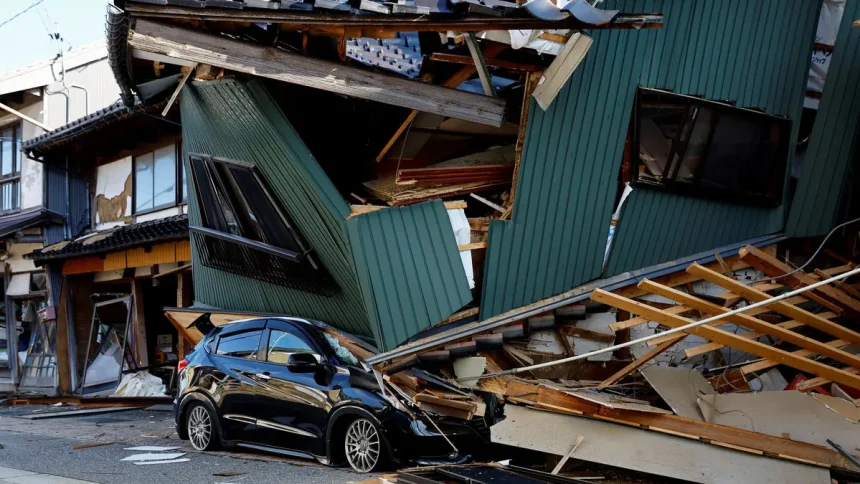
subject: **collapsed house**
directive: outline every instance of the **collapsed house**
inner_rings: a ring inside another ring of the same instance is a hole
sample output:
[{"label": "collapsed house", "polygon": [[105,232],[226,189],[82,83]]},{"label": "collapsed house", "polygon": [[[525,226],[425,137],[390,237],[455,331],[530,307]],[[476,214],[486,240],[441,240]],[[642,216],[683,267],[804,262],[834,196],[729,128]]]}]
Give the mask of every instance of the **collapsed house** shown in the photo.
[{"label": "collapsed house", "polygon": [[[820,2],[606,1],[596,8],[585,2],[409,2],[128,0],[110,11],[107,25],[111,59],[126,109],[134,109],[153,85],[170,86],[148,114],[181,112],[181,157],[190,244],[182,261],[177,241],[172,261],[147,261],[152,274],[174,274],[190,261],[194,308],[166,310],[176,332],[176,353],[202,337],[201,316],[216,326],[254,314],[285,314],[317,319],[373,342],[383,353],[366,357],[392,401],[420,416],[488,420],[494,441],[565,457],[612,465],[695,482],[823,482],[852,470],[857,438],[857,319],[860,297],[855,279],[816,288],[782,301],[778,295],[854,271],[856,232],[842,231],[812,267],[796,273],[785,261],[802,266],[831,228],[857,217],[855,156],[858,104],[858,1],[847,1],[816,108],[804,107]],[[115,248],[81,254],[92,268],[80,273],[49,263],[63,277],[138,267],[114,268]],[[31,257],[46,262],[63,247],[47,247]],[[682,333],[657,334],[695,322],[705,323]],[[643,337],[653,338],[630,348],[605,349]],[[57,324],[80,331],[61,310]],[[763,305],[716,320],[707,319],[757,304]],[[624,460],[610,446],[628,444]]]}]

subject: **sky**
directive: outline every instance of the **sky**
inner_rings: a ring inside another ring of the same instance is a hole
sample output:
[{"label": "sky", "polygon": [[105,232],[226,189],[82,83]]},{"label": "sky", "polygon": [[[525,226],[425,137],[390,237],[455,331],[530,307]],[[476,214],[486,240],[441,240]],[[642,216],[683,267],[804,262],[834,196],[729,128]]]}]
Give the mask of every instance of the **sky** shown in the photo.
[{"label": "sky", "polygon": [[0,24],[5,24],[0,27],[0,73],[47,58],[55,57],[58,52],[58,43],[50,38],[48,32],[59,32],[64,40],[63,49],[74,48],[105,39],[104,28],[107,0],[43,0],[37,6],[9,21],[13,17],[40,0],[0,0]]}]

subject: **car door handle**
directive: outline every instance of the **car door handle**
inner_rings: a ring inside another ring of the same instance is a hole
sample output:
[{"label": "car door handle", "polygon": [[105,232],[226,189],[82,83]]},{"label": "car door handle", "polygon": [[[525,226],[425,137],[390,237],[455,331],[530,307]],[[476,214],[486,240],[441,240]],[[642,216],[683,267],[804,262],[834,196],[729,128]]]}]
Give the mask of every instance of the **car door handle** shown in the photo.
[{"label": "car door handle", "polygon": [[255,375],[256,377],[266,381],[271,380],[272,377],[271,376],[268,372],[263,372],[261,373],[256,373]]}]

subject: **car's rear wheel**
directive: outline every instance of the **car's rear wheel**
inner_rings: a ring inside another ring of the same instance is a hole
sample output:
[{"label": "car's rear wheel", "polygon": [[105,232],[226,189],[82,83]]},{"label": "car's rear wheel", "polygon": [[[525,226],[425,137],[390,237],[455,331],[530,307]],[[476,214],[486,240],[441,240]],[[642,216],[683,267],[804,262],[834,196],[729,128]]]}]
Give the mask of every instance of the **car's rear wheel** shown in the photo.
[{"label": "car's rear wheel", "polygon": [[195,450],[202,451],[215,450],[218,446],[220,442],[220,437],[218,433],[218,428],[214,420],[216,418],[209,409],[201,403],[190,403],[186,420],[186,428],[189,439]]},{"label": "car's rear wheel", "polygon": [[358,472],[367,473],[372,471],[377,468],[383,459],[382,449],[383,449],[381,437],[377,428],[372,422],[364,418],[358,418],[349,424],[345,434],[344,443],[345,453],[348,461],[351,467]]}]

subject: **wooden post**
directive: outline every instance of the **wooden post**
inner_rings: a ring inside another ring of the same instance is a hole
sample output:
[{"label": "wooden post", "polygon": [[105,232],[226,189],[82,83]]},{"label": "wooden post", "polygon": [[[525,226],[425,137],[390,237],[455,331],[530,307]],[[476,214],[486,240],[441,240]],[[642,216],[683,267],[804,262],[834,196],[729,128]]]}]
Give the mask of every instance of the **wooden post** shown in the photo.
[{"label": "wooden post", "polygon": [[141,366],[149,366],[147,338],[146,336],[143,288],[140,280],[133,279],[131,283],[133,301],[132,308],[133,313],[132,317],[137,349],[138,364]]},{"label": "wooden post", "polygon": [[[190,293],[188,285],[185,280],[185,272],[181,272],[177,274],[177,294],[176,307],[186,307],[190,305]],[[193,348],[193,343],[187,340],[182,332],[183,331],[178,331],[178,335],[177,352],[179,359],[185,358],[186,352]]]},{"label": "wooden post", "polygon": [[56,355],[58,378],[58,392],[61,394],[71,394],[73,391],[72,387],[70,361],[69,348],[70,350],[70,336],[68,330],[68,313],[67,309],[68,293],[68,288],[67,277],[63,276],[60,288],[51,288],[51,290],[60,290],[59,307],[57,308],[56,331]]}]

